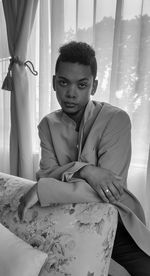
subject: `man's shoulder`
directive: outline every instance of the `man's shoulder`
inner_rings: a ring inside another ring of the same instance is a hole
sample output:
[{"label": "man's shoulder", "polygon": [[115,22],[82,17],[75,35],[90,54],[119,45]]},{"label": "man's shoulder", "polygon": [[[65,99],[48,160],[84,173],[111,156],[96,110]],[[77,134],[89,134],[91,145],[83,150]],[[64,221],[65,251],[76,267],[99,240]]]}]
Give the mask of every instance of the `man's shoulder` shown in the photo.
[{"label": "man's shoulder", "polygon": [[97,105],[101,105],[102,107],[103,112],[107,112],[111,114],[117,113],[120,112],[118,113],[122,112],[120,113],[126,113],[127,115],[127,112],[122,109],[119,107],[118,107],[106,102],[96,102]]},{"label": "man's shoulder", "polygon": [[[107,124],[118,125],[116,124],[122,125],[120,124],[126,125],[130,125],[130,118],[128,113],[124,110],[119,107],[113,105],[109,103],[104,102],[98,103],[100,102],[95,102],[95,107],[96,105],[99,110],[99,119],[103,120],[107,126]],[[101,104],[101,109],[100,107]]]},{"label": "man's shoulder", "polygon": [[39,126],[47,124],[52,124],[60,122],[60,120],[62,116],[62,110],[60,109],[55,111],[54,111],[44,116],[42,120],[40,121]]},{"label": "man's shoulder", "polygon": [[120,128],[127,126],[127,124],[130,128],[131,127],[131,123],[129,115],[126,111],[116,106],[114,106],[108,103],[105,103],[104,106],[104,111],[103,109],[104,115],[104,116],[108,117],[109,124],[110,122],[111,124],[112,125],[117,128],[122,127]]},{"label": "man's shoulder", "polygon": [[128,113],[124,110],[119,107],[118,107],[106,102],[100,102],[102,103],[96,102],[96,103],[99,107],[100,103],[102,107],[101,110],[102,112],[109,115],[110,117],[115,115],[118,116],[116,115],[122,116],[120,115],[127,117],[129,117]]}]

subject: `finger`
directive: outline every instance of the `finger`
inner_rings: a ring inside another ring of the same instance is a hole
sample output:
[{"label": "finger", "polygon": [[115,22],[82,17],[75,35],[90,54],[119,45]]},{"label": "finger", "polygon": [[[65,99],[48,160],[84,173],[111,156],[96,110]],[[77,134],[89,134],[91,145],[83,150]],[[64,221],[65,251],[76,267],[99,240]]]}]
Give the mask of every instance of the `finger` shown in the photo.
[{"label": "finger", "polygon": [[120,197],[123,193],[123,188],[121,184],[115,181],[112,182],[114,183],[112,183],[118,191],[120,195]]},{"label": "finger", "polygon": [[[116,201],[116,198],[114,194],[113,193],[112,188],[110,188],[112,189],[108,188],[104,190],[105,195],[109,201],[109,202],[113,202]],[[118,201],[118,198],[117,199]]]},{"label": "finger", "polygon": [[21,222],[22,218],[23,210],[24,208],[22,204],[19,204],[18,209],[18,216]]},{"label": "finger", "polygon": [[93,186],[95,185],[91,186],[99,196],[102,200],[104,202],[110,203],[109,202],[108,198],[104,195],[106,194],[104,193],[102,188],[98,185],[96,186],[97,185]]},{"label": "finger", "polygon": [[109,186],[108,187],[109,192],[107,192],[107,196],[109,197],[109,200],[114,201],[115,200],[119,200],[121,195],[120,194],[120,193],[117,188],[113,185],[113,183]]},{"label": "finger", "polygon": [[104,202],[109,203],[109,200],[105,194],[105,192],[100,188],[98,192],[98,193],[100,197]]},{"label": "finger", "polygon": [[[121,196],[123,193],[123,187],[121,181],[123,178],[117,175],[114,175],[111,181],[112,181],[112,183],[116,188],[120,194]],[[110,183],[109,181],[108,185],[109,187],[109,183]]]},{"label": "finger", "polygon": [[21,222],[23,220],[25,211],[25,205],[21,203],[20,203],[18,207],[18,216]]}]

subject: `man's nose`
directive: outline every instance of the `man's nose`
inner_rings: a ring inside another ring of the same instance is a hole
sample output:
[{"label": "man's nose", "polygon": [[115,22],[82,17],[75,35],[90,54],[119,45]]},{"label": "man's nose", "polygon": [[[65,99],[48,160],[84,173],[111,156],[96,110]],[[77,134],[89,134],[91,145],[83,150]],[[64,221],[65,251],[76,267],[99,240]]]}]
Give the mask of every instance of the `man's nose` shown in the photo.
[{"label": "man's nose", "polygon": [[77,96],[77,90],[75,85],[70,85],[67,90],[67,94],[66,92],[67,97],[73,97],[73,98]]}]

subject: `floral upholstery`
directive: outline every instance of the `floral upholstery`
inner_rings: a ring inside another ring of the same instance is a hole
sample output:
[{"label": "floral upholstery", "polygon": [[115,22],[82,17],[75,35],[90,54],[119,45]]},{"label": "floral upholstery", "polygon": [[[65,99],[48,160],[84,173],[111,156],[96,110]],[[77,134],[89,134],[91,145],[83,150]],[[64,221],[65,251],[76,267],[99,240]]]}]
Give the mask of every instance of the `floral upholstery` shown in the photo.
[{"label": "floral upholstery", "polygon": [[48,257],[41,271],[39,276],[107,276],[109,267],[113,243],[116,231],[117,221],[117,210],[110,204],[93,203],[75,204],[56,204],[42,209],[38,204],[29,210],[27,212],[23,222],[20,222],[17,213],[17,208],[20,198],[34,183],[34,182],[24,179],[0,173],[0,223],[6,227],[16,235],[34,247],[47,253]]}]

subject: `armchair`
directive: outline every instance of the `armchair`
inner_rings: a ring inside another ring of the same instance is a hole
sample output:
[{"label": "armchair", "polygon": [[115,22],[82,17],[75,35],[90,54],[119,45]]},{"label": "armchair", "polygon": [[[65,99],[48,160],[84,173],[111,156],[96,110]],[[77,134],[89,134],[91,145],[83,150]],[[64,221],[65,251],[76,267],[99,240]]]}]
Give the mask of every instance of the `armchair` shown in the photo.
[{"label": "armchair", "polygon": [[[37,255],[37,252],[43,252],[42,258],[45,257],[44,265],[41,261],[41,266],[39,271],[33,269],[33,272],[27,271],[25,275],[42,276],[107,276],[110,263],[112,249],[116,231],[117,221],[117,211],[115,207],[110,204],[94,203],[72,204],[54,204],[48,207],[41,208],[39,204],[27,211],[23,222],[20,222],[17,212],[17,209],[20,197],[35,183],[29,180],[0,173],[0,223],[15,236],[13,238],[19,238],[21,242],[30,245]],[[23,251],[24,256],[27,256],[30,249],[25,247],[25,252]],[[22,272],[22,267],[20,267],[17,275],[24,275]],[[15,257],[15,249],[8,253]],[[2,255],[2,248],[0,248],[0,259]],[[14,274],[11,270],[11,274],[6,276],[11,276]]]}]

